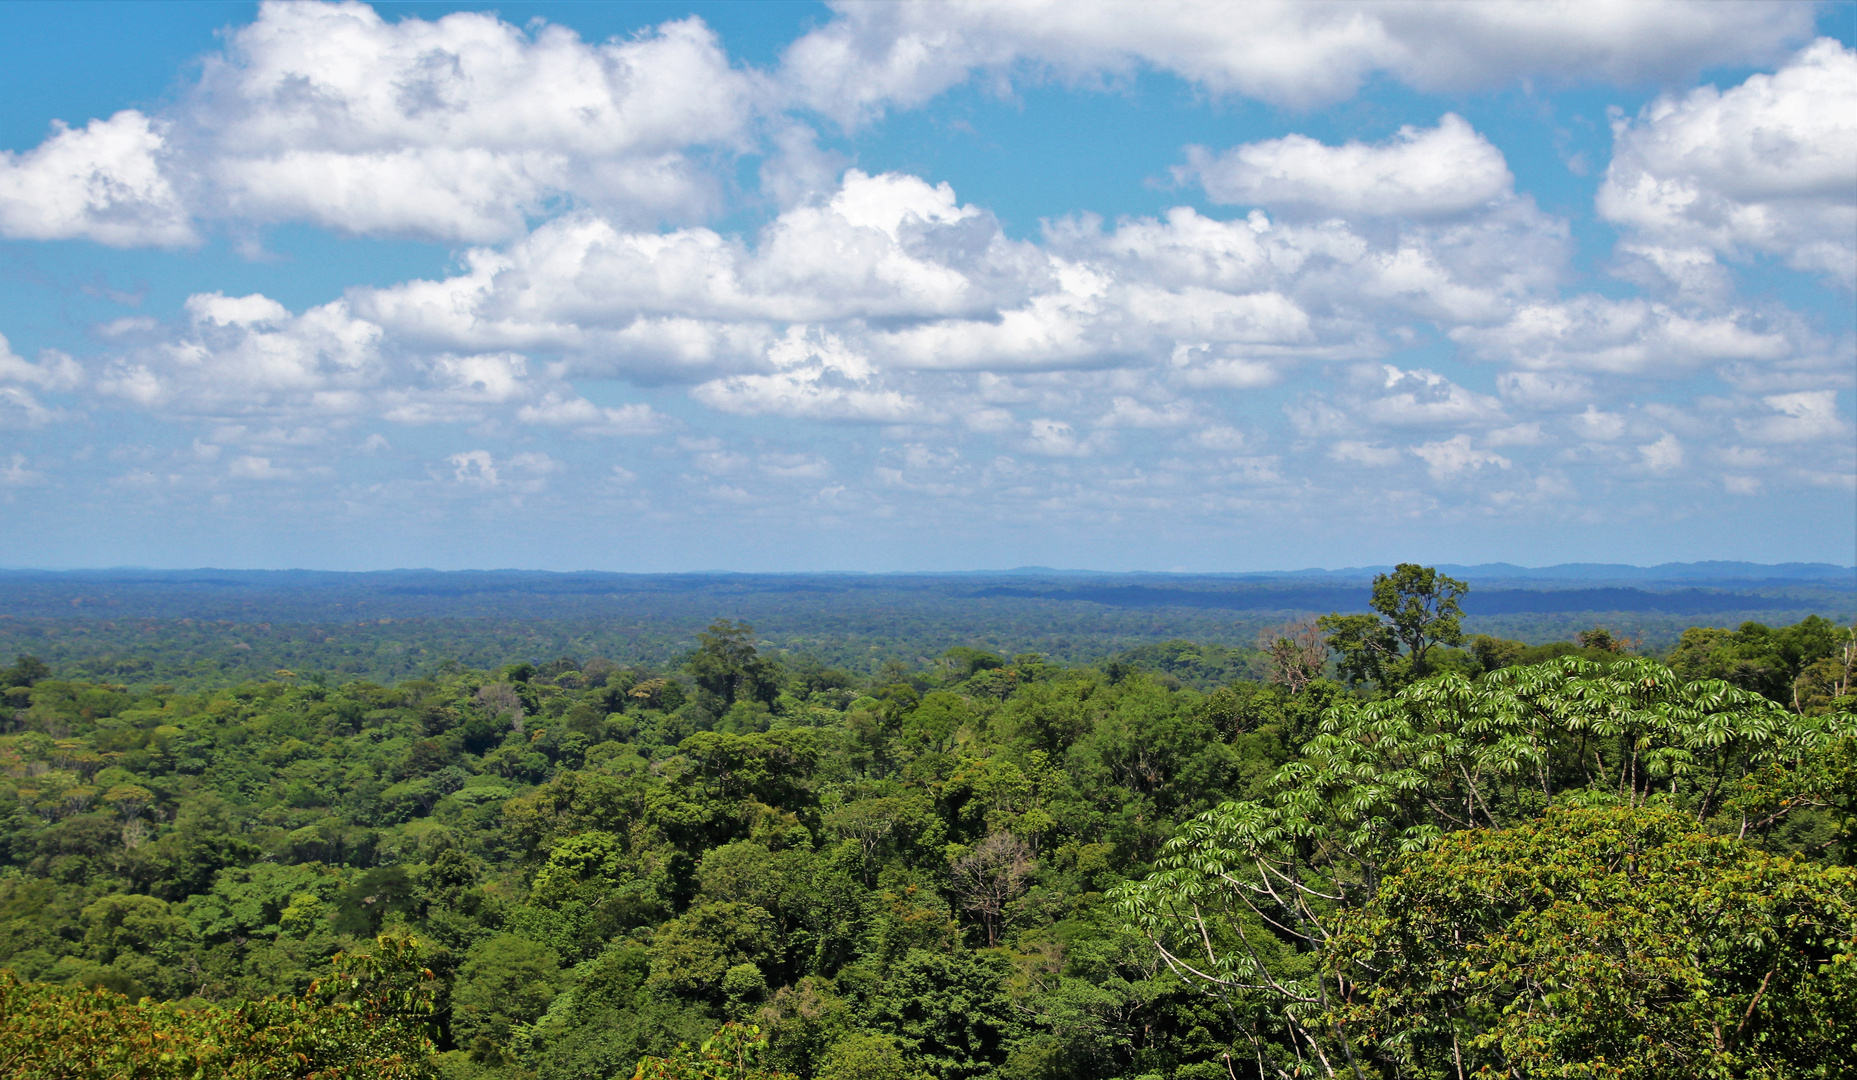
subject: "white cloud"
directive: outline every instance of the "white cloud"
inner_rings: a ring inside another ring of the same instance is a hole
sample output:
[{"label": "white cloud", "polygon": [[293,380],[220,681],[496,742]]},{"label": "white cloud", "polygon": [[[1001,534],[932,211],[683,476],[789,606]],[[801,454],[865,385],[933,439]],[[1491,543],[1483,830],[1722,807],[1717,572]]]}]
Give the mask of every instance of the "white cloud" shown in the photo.
[{"label": "white cloud", "polygon": [[716,203],[713,181],[686,154],[692,145],[745,146],[757,94],[755,77],[731,66],[712,32],[696,17],[668,23],[630,38],[588,44],[564,27],[538,23],[527,31],[487,13],[456,12],[435,20],[383,18],[367,5],[266,2],[253,22],[230,33],[224,53],[209,58],[185,113],[216,201],[210,212],[251,220],[304,220],[344,231],[402,233],[478,242],[517,236],[550,199],[564,196],[632,221],[693,214]]},{"label": "white cloud", "polygon": [[675,426],[673,419],[643,403],[629,403],[616,407],[600,407],[582,397],[551,391],[535,403],[522,405],[517,411],[517,419],[526,422],[573,429],[579,433],[593,435],[632,435],[641,436],[659,434]]},{"label": "white cloud", "polygon": [[272,480],[288,478],[291,474],[290,469],[277,467],[269,457],[245,455],[234,459],[228,464],[228,474],[234,478],[253,480]]},{"label": "white cloud", "polygon": [[12,453],[0,467],[0,487],[23,487],[36,485],[45,482],[45,473],[29,467],[26,455],[19,453]]},{"label": "white cloud", "polygon": [[1621,438],[1626,433],[1626,421],[1624,416],[1618,413],[1600,411],[1596,406],[1589,404],[1583,412],[1571,418],[1570,423],[1581,437],[1588,440],[1607,442]]},{"label": "white cloud", "polygon": [[926,421],[938,418],[909,397],[897,391],[845,385],[825,368],[814,366],[762,375],[739,375],[702,384],[692,390],[692,397],[720,411],[744,415],[775,415],[790,418],[884,422]]},{"label": "white cloud", "polygon": [[86,238],[118,247],[196,243],[201,220],[243,225],[301,221],[348,233],[409,235],[446,241],[489,242],[519,237],[533,218],[557,215],[565,203],[638,225],[698,217],[721,208],[725,186],[705,154],[752,150],[771,94],[765,78],[731,64],[712,31],[696,16],[602,43],[584,42],[570,29],[536,21],[525,29],[478,11],[389,21],[363,3],[291,3],[267,0],[251,23],[229,31],[223,51],[206,57],[199,80],[158,118],[131,109],[76,129],[60,125],[41,145],[25,154],[0,153],[0,236],[31,239]]},{"label": "white cloud", "polygon": [[289,319],[290,313],[282,304],[261,294],[253,294],[242,297],[229,297],[216,292],[211,294],[198,294],[188,297],[183,306],[198,324],[220,326],[257,327],[274,326]]},{"label": "white cloud", "polygon": [[1071,424],[1061,420],[1049,418],[1035,418],[1027,424],[1027,435],[1023,443],[1024,448],[1030,452],[1049,457],[1084,457],[1095,453],[1100,446],[1095,438],[1079,438]]},{"label": "white cloud", "polygon": [[1423,369],[1406,370],[1387,364],[1380,367],[1377,385],[1360,401],[1359,410],[1369,421],[1390,426],[1485,426],[1506,419],[1501,403],[1495,398],[1468,390],[1437,373]]},{"label": "white cloud", "polygon": [[1667,276],[1693,288],[1719,286],[1712,274],[1715,256],[1775,255],[1794,268],[1822,273],[1850,288],[1857,285],[1857,64],[1857,52],[1821,38],[1773,74],[1757,74],[1725,92],[1704,85],[1681,96],[1664,96],[1645,108],[1635,122],[1622,119],[1615,124],[1615,153],[1596,202],[1601,215],[1627,229],[1629,251],[1641,254]]},{"label": "white cloud", "polygon": [[84,385],[86,377],[85,369],[68,355],[56,349],[42,350],[37,364],[28,362],[11,351],[10,344],[4,335],[0,335],[0,383],[8,382],[23,383],[53,392],[74,390]]},{"label": "white cloud", "polygon": [[1808,5],[1745,3],[1694,5],[1662,2],[1567,7],[1524,2],[1303,3],[1262,0],[1239,9],[1206,0],[1121,4],[1080,4],[1038,0],[1010,3],[916,2],[835,4],[838,17],[793,44],[784,57],[780,78],[797,100],[850,126],[891,108],[917,106],[982,70],[1002,79],[1044,71],[1074,80],[1125,76],[1145,67],[1172,73],[1219,94],[1237,94],[1298,107],[1345,99],[1378,73],[1427,91],[1506,85],[1524,79],[1640,81],[1685,77],[1714,64],[1771,62],[1811,33],[1812,10]]},{"label": "white cloud", "polygon": [[105,392],[153,408],[174,405],[187,412],[260,410],[288,403],[304,408],[341,412],[351,409],[354,396],[377,385],[383,370],[378,326],[353,318],[343,300],[321,306],[294,317],[280,304],[264,296],[228,297],[215,293],[192,295],[184,305],[192,323],[168,341],[123,357],[110,365],[98,382]]},{"label": "white cloud", "polygon": [[1508,427],[1492,429],[1485,434],[1484,438],[1487,444],[1493,446],[1539,446],[1548,440],[1540,424],[1535,422],[1513,424]]},{"label": "white cloud", "polygon": [[1211,357],[1210,348],[1181,345],[1173,350],[1171,378],[1184,386],[1195,388],[1258,389],[1274,385],[1282,380],[1283,372],[1268,362],[1239,356]]},{"label": "white cloud", "polygon": [[17,429],[39,427],[65,418],[65,413],[59,409],[46,406],[31,392],[23,387],[0,385],[0,429]]},{"label": "white cloud", "polygon": [[1154,406],[1124,395],[1118,395],[1113,399],[1110,410],[1095,421],[1098,427],[1152,428],[1167,429],[1185,427],[1195,422],[1196,412],[1189,403],[1174,401]]},{"label": "white cloud", "polygon": [[76,129],[58,123],[53,134],[35,149],[23,154],[0,152],[0,237],[38,240],[82,238],[117,247],[187,245],[198,239],[178,193],[161,168],[168,146],[153,120],[134,110],[127,110]]},{"label": "white cloud", "polygon": [[1387,467],[1398,463],[1402,458],[1401,452],[1394,448],[1353,440],[1340,440],[1330,445],[1326,454],[1335,461],[1356,463],[1377,468]]},{"label": "white cloud", "polygon": [[[1491,323],[1510,317],[1519,302],[1553,282],[1564,256],[1565,228],[1520,199],[1467,220],[1370,238],[1344,224],[1270,225],[1258,216],[1222,222],[1180,207],[1160,219],[1132,219],[1106,232],[1098,221],[1074,220],[1054,224],[1041,245],[1009,240],[991,216],[959,202],[951,188],[908,176],[850,171],[830,196],[785,210],[761,230],[754,246],[700,227],[645,234],[588,213],[565,216],[503,250],[477,249],[457,277],[349,292],[351,310],[411,348],[463,352],[560,351],[576,375],[704,383],[700,400],[731,412],[901,420],[920,407],[892,377],[909,372],[1146,369],[1165,357],[1170,379],[1182,388],[1262,389],[1288,378],[1300,362],[1369,358],[1388,350],[1372,329],[1376,320],[1403,315]],[[782,362],[796,328],[827,335],[856,365]],[[926,411],[965,414],[974,410],[940,402]]]},{"label": "white cloud", "polygon": [[493,456],[485,449],[456,453],[445,459],[452,464],[454,480],[462,485],[484,488],[495,487],[499,479]]},{"label": "white cloud", "polygon": [[1589,295],[1564,301],[1522,304],[1504,324],[1493,326],[1460,326],[1448,333],[1475,356],[1529,370],[1549,372],[1570,371],[1674,377],[1687,377],[1700,366],[1738,361],[1778,361],[1794,354],[1799,347],[1782,332],[1756,328],[1745,312],[1714,316],[1685,313],[1666,305],[1642,300],[1616,300]]},{"label": "white cloud", "polygon": [[980,432],[997,433],[1011,429],[1016,424],[1016,419],[1011,411],[1000,408],[979,408],[965,413],[962,417],[963,423],[972,430]]},{"label": "white cloud", "polygon": [[357,291],[354,298],[361,312],[398,331],[458,348],[557,348],[600,357],[604,371],[740,369],[765,353],[786,323],[854,319],[919,319],[958,315],[984,316],[1046,284],[1049,263],[1029,245],[1008,241],[988,215],[956,203],[950,188],[899,175],[870,176],[852,169],[829,201],[789,209],[764,228],[754,249],[702,227],[650,233],[626,231],[602,218],[578,214],[546,224],[504,251],[472,251],[467,274],[442,281],[415,281],[389,289]]},{"label": "white cloud", "polygon": [[489,450],[478,449],[456,453],[445,458],[452,468],[451,482],[463,488],[484,491],[505,490],[515,493],[531,493],[544,490],[548,476],[561,470],[563,465],[545,453],[529,451],[517,453],[499,462]]},{"label": "white cloud", "polygon": [[1215,424],[1196,430],[1190,437],[1190,443],[1199,448],[1218,451],[1233,451],[1241,449],[1248,445],[1251,441],[1244,431],[1227,425]]},{"label": "white cloud", "polygon": [[1750,438],[1769,443],[1849,443],[1851,427],[1837,413],[1836,390],[1820,390],[1766,396],[1761,400],[1775,414],[1753,419],[1737,419],[1736,428]]},{"label": "white cloud", "polygon": [[1385,143],[1370,145],[1355,141],[1332,147],[1300,134],[1249,144],[1215,155],[1200,147],[1189,148],[1189,165],[1175,170],[1177,179],[1196,179],[1214,201],[1346,216],[1401,217],[1449,216],[1475,211],[1510,196],[1513,180],[1502,154],[1458,115],[1445,114],[1436,128],[1422,130],[1407,125]]},{"label": "white cloud", "polygon": [[1585,376],[1559,372],[1523,371],[1502,372],[1497,378],[1498,391],[1503,399],[1523,407],[1540,409],[1574,404],[1589,400],[1593,392],[1593,382]]},{"label": "white cloud", "polygon": [[[389,335],[379,324],[356,316],[345,299],[294,313],[262,293],[235,298],[213,293],[192,295],[184,304],[189,323],[153,336],[152,342],[115,355],[95,382],[105,396],[171,417],[321,417],[342,420],[371,416],[402,423],[469,421],[532,403],[572,393],[548,376],[534,373],[526,356],[510,352],[463,353],[412,348]],[[640,416],[603,417],[608,425],[638,420]]]},{"label": "white cloud", "polygon": [[1652,443],[1640,446],[1638,450],[1646,468],[1654,474],[1666,474],[1680,467],[1685,459],[1682,444],[1671,433],[1664,433],[1659,439]]},{"label": "white cloud", "polygon": [[814,454],[769,452],[761,455],[757,468],[765,474],[780,479],[818,480],[830,475],[833,470],[829,460]]},{"label": "white cloud", "polygon": [[704,383],[692,389],[692,397],[720,411],[746,415],[777,415],[786,417],[875,422],[934,421],[940,418],[903,393],[875,385],[871,362],[832,333],[795,325],[769,350],[767,360],[778,369],[769,374],[739,375]]},{"label": "white cloud", "polygon": [[1412,453],[1424,460],[1432,477],[1438,480],[1447,479],[1490,466],[1505,470],[1511,468],[1513,463],[1509,459],[1490,451],[1474,448],[1468,434],[1460,434],[1448,440],[1426,443],[1412,448]]}]

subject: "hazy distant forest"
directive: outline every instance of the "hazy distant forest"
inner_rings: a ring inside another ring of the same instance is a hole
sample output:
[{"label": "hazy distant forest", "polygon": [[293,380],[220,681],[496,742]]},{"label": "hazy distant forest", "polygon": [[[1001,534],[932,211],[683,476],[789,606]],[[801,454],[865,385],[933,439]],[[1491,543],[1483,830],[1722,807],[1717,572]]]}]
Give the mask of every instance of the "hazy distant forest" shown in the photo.
[{"label": "hazy distant forest", "polygon": [[781,1077],[853,1080],[1206,1080],[1252,1077],[1851,1077],[1857,1068],[1857,654],[1849,580],[1580,581],[1578,597],[1405,564],[1366,582],[1015,578],[636,584],[621,603],[609,584],[472,578],[266,578],[11,575],[1,623],[0,815],[0,1078],[595,1080]]}]

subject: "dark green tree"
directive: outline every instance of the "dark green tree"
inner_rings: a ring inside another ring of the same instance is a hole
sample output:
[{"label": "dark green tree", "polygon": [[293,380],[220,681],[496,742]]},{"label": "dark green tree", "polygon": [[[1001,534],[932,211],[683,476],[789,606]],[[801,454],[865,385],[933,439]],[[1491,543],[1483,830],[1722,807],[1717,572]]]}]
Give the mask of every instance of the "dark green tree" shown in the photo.
[{"label": "dark green tree", "polygon": [[1342,920],[1331,946],[1336,988],[1347,987],[1347,1002],[1334,1004],[1335,1025],[1394,1075],[1657,1076],[1849,1076],[1857,1069],[1857,1048],[1845,1026],[1857,1000],[1852,934],[1857,922],[1857,878],[1850,870],[1778,858],[1730,836],[1709,835],[1690,816],[1666,808],[1563,809],[1514,830],[1461,832],[1404,861],[1367,906]]},{"label": "dark green tree", "polygon": [[1396,686],[1431,673],[1430,651],[1439,644],[1453,646],[1463,643],[1461,598],[1470,590],[1467,584],[1419,564],[1401,563],[1389,574],[1375,575],[1369,605],[1378,615],[1324,615],[1317,624],[1327,633],[1330,647],[1340,654],[1339,673],[1353,683],[1369,681],[1382,686]]},{"label": "dark green tree", "polygon": [[43,680],[49,678],[51,671],[48,665],[37,656],[21,654],[17,656],[15,662],[10,668],[0,669],[0,687],[8,687],[17,686],[30,687]]},{"label": "dark green tree", "polygon": [[689,663],[689,669],[699,686],[721,698],[726,706],[740,700],[758,701],[771,704],[779,694],[778,672],[774,664],[759,655],[754,643],[753,627],[746,622],[717,619],[704,631],[698,634],[699,647]]}]

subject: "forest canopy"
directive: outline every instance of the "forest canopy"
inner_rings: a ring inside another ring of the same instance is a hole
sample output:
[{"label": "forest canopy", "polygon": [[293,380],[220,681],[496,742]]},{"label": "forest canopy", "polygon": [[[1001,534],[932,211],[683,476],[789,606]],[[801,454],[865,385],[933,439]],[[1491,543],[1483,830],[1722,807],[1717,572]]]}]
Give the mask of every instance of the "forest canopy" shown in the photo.
[{"label": "forest canopy", "polygon": [[1857,1069],[1839,1025],[1857,1003],[1857,739],[1851,631],[1823,619],[1688,631],[1662,662],[1601,627],[1550,646],[1463,632],[1450,578],[1399,567],[1368,614],[1269,628],[1247,652],[1175,640],[1079,665],[959,643],[924,662],[860,671],[770,649],[748,622],[718,619],[686,654],[649,667],[582,654],[380,683],[287,670],[236,685],[188,690],[74,678],[28,655],[0,671],[0,1076],[414,1076],[469,1080],[665,1077],[1152,1080],[1247,1076],[1843,1076]]}]

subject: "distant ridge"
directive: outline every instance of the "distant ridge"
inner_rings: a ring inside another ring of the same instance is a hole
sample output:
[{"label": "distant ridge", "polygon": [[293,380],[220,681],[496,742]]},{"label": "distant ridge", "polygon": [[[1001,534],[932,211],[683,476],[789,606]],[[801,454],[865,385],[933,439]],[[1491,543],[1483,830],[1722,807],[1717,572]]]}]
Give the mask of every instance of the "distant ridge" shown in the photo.
[{"label": "distant ridge", "polygon": [[[1672,562],[1647,567],[1613,563],[1566,563],[1533,568],[1509,563],[1459,564],[1432,564],[1441,572],[1468,579],[1511,581],[1627,581],[1643,583],[1666,582],[1843,582],[1857,589],[1857,567],[1815,562],[1795,562],[1772,564],[1718,560],[1688,563]],[[976,577],[996,574],[1008,576],[1210,578],[1269,580],[1365,580],[1394,568],[1389,564],[1330,569],[1313,567],[1293,570],[1220,572],[1162,572],[1150,571],[1108,572],[1028,566],[999,571],[974,572]]]},{"label": "distant ridge", "polygon": [[[646,574],[504,570],[433,571],[157,570],[0,571],[0,618],[183,617],[264,621],[302,621],[361,612],[391,618],[605,618],[627,610],[784,611],[869,610],[874,618],[898,605],[1079,604],[1126,610],[1192,609],[1243,612],[1366,611],[1375,567],[1240,574],[1106,573],[1028,567],[1004,571],[957,573],[731,573]],[[1857,607],[1857,569],[1828,564],[1719,562],[1637,567],[1614,564],[1570,564],[1532,569],[1508,564],[1440,567],[1472,585],[1463,610],[1473,616],[1609,612],[1684,616],[1820,611],[1841,618]]]},{"label": "distant ridge", "polygon": [[[342,582],[422,577],[491,580],[580,578],[618,581],[783,578],[833,578],[837,579],[1038,577],[1188,580],[1364,580],[1393,569],[1389,564],[1330,569],[1313,567],[1293,570],[1233,571],[1107,571],[1030,566],[991,570],[893,571],[742,571],[722,570],[647,572],[596,570],[554,571],[510,568],[449,570],[410,568],[358,571],[200,568],[166,569],[131,567],[45,569],[0,567],[0,577],[49,580],[252,585],[285,581],[334,585]],[[1762,563],[1716,560],[1666,563],[1646,567],[1614,563],[1565,563],[1533,568],[1505,562],[1477,564],[1431,564],[1444,573],[1468,579],[1490,581],[1682,583],[1813,582],[1857,588],[1857,567],[1818,562]]]},{"label": "distant ridge", "polygon": [[[1633,588],[1568,588],[1472,590],[1461,602],[1465,613],[1472,616],[1592,612],[1651,613],[1689,616],[1791,610],[1800,607],[1797,598],[1698,588],[1658,591]],[[1368,593],[1359,587],[1286,584],[1278,587],[1239,589],[1156,588],[1133,585],[1039,589],[993,586],[964,595],[974,599],[1010,599],[1084,602],[1122,608],[1195,608],[1237,611],[1366,611]]]}]

